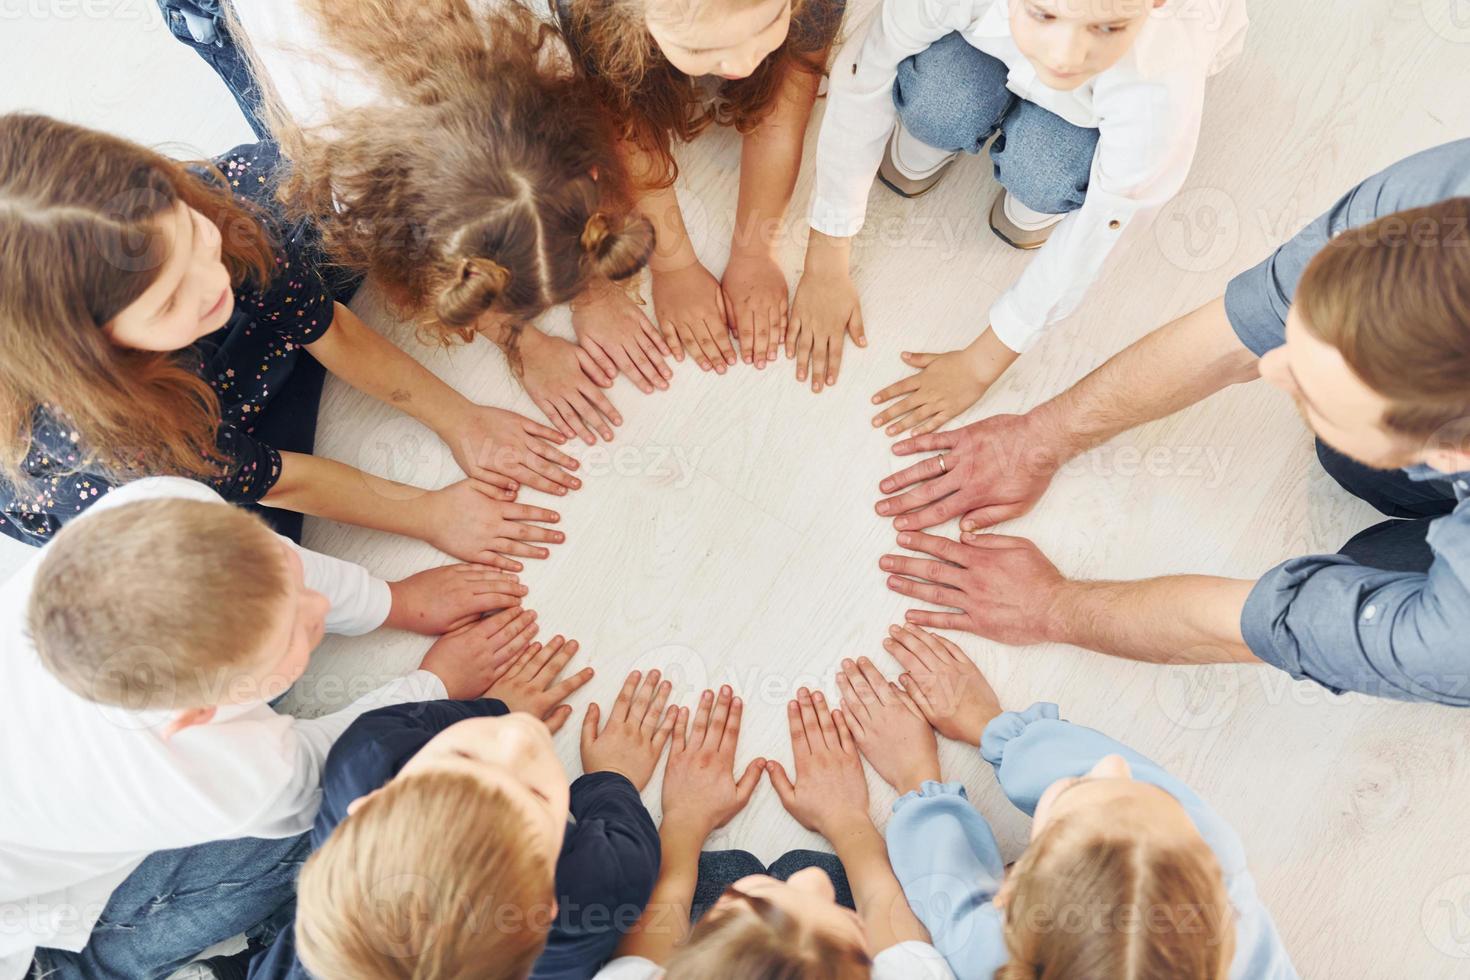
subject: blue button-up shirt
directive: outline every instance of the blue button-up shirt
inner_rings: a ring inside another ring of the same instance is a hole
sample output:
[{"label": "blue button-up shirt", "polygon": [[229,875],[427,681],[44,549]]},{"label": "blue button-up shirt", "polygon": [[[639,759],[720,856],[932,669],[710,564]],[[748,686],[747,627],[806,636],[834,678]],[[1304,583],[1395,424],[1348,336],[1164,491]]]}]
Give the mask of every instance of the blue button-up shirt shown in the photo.
[{"label": "blue button-up shirt", "polygon": [[[1445,474],[1422,466],[1406,471],[1411,479],[1445,481],[1459,502],[1453,512],[1433,522],[1427,535],[1434,562],[1423,572],[1388,571],[1364,566],[1343,555],[1317,555],[1291,559],[1268,572],[1255,586],[1244,607],[1241,624],[1245,641],[1257,656],[1299,678],[1310,678],[1335,691],[1352,690],[1388,697],[1470,706],[1470,503],[1470,473]],[[1335,235],[1389,214],[1470,193],[1470,140],[1459,140],[1415,154],[1364,180],[1267,258],[1231,281],[1225,295],[1226,312],[1241,341],[1258,356],[1284,343],[1285,321],[1297,284],[1310,259]]]}]

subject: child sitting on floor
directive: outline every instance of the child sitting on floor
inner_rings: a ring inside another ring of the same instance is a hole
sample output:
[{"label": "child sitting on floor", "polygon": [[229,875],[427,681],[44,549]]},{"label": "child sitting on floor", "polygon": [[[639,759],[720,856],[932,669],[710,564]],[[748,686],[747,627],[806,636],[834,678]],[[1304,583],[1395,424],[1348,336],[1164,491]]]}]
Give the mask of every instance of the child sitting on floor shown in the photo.
[{"label": "child sitting on floor", "polygon": [[[472,566],[447,566],[387,584],[354,564],[301,549],[203,485],[177,478],[152,478],[119,488],[70,524],[8,582],[0,598],[0,708],[16,736],[0,740],[0,915],[15,926],[0,930],[0,978],[19,977],[34,962],[43,975],[59,978],[163,977],[214,943],[261,927],[291,896],[295,872],[320,800],[321,767],[334,740],[358,714],[380,706],[447,696],[474,697],[489,687],[498,663],[524,651],[536,630],[535,615],[518,607],[526,589],[512,578]],[[300,676],[324,632],[361,635],[382,626],[442,634],[415,672],[395,679],[356,671],[347,688],[358,700],[334,713],[305,721],[275,712],[269,705]]]},{"label": "child sitting on floor", "polygon": [[658,833],[640,797],[670,737],[676,709],[664,710],[672,686],[656,672],[630,674],[599,732],[599,707],[590,704],[582,729],[583,776],[570,783],[549,737],[572,713],[561,701],[590,677],[590,671],[556,685],[552,683],[567,654],[549,647],[523,656],[482,698],[387,708],[363,716],[347,731],[326,763],[323,808],[311,835],[314,853],[301,871],[296,925],[251,965],[250,980],[390,980],[406,976],[490,980],[590,977],[643,910],[658,871]]},{"label": "child sitting on floor", "polygon": [[[885,646],[905,669],[900,685],[889,682],[869,660],[845,661],[837,679],[843,698],[841,712],[868,763],[900,793],[886,831],[889,854],[909,902],[960,980],[1096,976],[1119,980],[1284,980],[1297,976],[1246,865],[1242,844],[1225,822],[1186,786],[1134,751],[1094,730],[1060,721],[1056,705],[1039,703],[1023,712],[1002,712],[992,688],[961,649],[938,635],[908,626],[893,628]],[[1012,803],[1033,817],[1029,846],[1008,870],[988,824],[968,802],[960,783],[942,783],[932,724],[940,733],[978,747]]]}]

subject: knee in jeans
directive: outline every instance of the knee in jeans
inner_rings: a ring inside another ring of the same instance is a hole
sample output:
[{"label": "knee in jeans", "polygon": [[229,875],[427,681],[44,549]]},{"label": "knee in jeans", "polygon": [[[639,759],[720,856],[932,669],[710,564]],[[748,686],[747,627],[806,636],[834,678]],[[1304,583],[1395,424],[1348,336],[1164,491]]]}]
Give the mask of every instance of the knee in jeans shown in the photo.
[{"label": "knee in jeans", "polygon": [[1011,97],[1005,87],[1004,64],[972,47],[959,33],[952,33],[922,52],[903,61],[899,66],[894,88],[894,102],[905,129],[916,138],[936,148],[974,151],[995,128]]},{"label": "knee in jeans", "polygon": [[1007,120],[1002,136],[992,151],[1002,183],[1014,197],[1031,209],[1048,214],[1066,213],[1080,208],[1086,195],[1098,132],[1075,127],[1058,118],[1053,125],[1031,125],[1023,117]]}]

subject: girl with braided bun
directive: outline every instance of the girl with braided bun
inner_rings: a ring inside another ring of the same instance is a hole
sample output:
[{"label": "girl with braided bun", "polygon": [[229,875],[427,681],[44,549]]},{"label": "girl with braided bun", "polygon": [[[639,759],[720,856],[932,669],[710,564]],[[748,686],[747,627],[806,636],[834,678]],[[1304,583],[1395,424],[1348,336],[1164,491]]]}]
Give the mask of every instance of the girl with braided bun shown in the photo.
[{"label": "girl with braided bun", "polygon": [[[529,395],[563,436],[610,440],[622,418],[602,391],[622,368],[645,392],[667,384],[663,340],[618,283],[639,273],[653,248],[653,226],[633,212],[611,131],[553,27],[521,6],[448,0],[363,0],[347,3],[270,1],[238,7],[240,32],[259,76],[268,83],[267,116],[294,168],[281,193],[289,209],[320,222],[331,259],[380,283],[396,311],[417,321],[423,338],[440,343],[467,342],[481,334],[499,345]],[[571,302],[581,346],[537,330],[531,323],[550,308]],[[627,323],[643,341],[624,346],[607,339]]]}]

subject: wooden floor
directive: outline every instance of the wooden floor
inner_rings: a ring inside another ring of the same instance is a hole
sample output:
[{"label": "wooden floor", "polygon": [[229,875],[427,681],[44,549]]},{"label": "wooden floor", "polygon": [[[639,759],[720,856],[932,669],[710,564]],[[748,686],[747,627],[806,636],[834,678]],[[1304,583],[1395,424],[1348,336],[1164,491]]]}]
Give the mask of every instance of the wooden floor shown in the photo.
[{"label": "wooden floor", "polygon": [[[582,452],[586,487],[561,506],[568,542],[523,575],[546,628],[579,638],[599,676],[577,701],[609,699],[630,667],[671,670],[687,699],[705,685],[729,681],[749,703],[741,755],[788,759],[783,704],[799,684],[827,686],[840,657],[864,653],[891,667],[878,642],[906,605],[885,589],[876,565],[894,534],[872,511],[878,480],[897,466],[884,437],[868,427],[870,393],[904,374],[899,349],[953,349],[983,327],[984,310],[1028,261],[991,238],[982,217],[994,188],[987,164],[972,160],[917,205],[876,189],[856,259],[871,347],[848,353],[838,388],[816,397],[794,382],[790,365],[713,377],[686,363],[669,392],[645,397],[621,380],[613,396],[627,420],[613,445]],[[1009,708],[1054,699],[1068,718],[1112,733],[1176,771],[1217,807],[1244,836],[1257,882],[1304,977],[1337,979],[1470,976],[1470,854],[1464,830],[1470,795],[1464,713],[1328,694],[1267,668],[1162,669],[1111,660],[1062,646],[1017,650],[955,636],[988,673]],[[1247,54],[1211,87],[1197,162],[1186,189],[1124,257],[1085,308],[1024,358],[972,415],[1024,409],[1062,389],[1131,340],[1210,297],[1360,178],[1407,154],[1470,132],[1470,22],[1444,0],[1253,4]],[[1126,436],[1073,464],[1034,513],[1004,530],[1032,535],[1068,574],[1130,578],[1191,570],[1252,578],[1290,555],[1332,549],[1376,517],[1321,474],[1290,402],[1258,383]],[[50,15],[26,7],[0,28],[1,108],[36,108],[194,154],[221,152],[249,133],[213,74],[165,33],[150,0],[119,0],[106,13],[82,3]],[[318,452],[429,487],[459,478],[452,460],[426,429],[330,381]],[[364,685],[414,666],[426,641],[398,634],[327,642],[290,702],[301,713],[324,711]],[[724,264],[736,193],[737,141],[717,132],[684,152],[681,196],[701,258],[716,273]],[[535,414],[488,343],[439,356],[414,345],[367,294],[355,305],[466,394]],[[446,559],[418,542],[309,520],[307,543],[393,578]],[[814,845],[766,788],[714,842],[773,858],[789,847]],[[946,775],[964,782],[1012,857],[1022,848],[1027,822],[1005,802],[976,753],[947,746]],[[801,262],[801,220],[783,254],[793,280]],[[561,735],[562,758],[577,772],[576,735]],[[873,814],[881,819],[892,796],[874,781]],[[13,567],[25,550],[0,550],[0,569]],[[796,193],[798,217],[811,187],[805,172]],[[548,319],[550,330],[569,332],[564,312]]]}]

